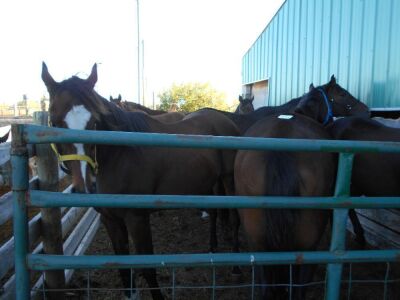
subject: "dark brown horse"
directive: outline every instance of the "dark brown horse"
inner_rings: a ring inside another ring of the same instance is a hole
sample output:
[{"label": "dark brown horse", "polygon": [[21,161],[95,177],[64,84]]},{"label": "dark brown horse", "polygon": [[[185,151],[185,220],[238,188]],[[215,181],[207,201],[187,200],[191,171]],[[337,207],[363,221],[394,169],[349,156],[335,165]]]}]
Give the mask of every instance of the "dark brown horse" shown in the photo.
[{"label": "dark brown horse", "polygon": [[254,111],[253,100],[254,100],[254,96],[253,96],[249,98],[245,97],[244,99],[240,94],[239,99],[239,104],[236,109],[235,112],[235,113],[240,114],[246,114],[250,113]]},{"label": "dark brown horse", "polygon": [[[309,98],[311,97],[306,97],[300,101],[296,109],[296,113],[297,112],[315,119],[324,124],[330,126],[332,120],[328,117],[331,115],[333,116],[333,110],[328,111],[330,106],[336,107],[333,102],[332,102],[326,97],[320,99],[317,97]],[[349,209],[349,217],[352,223],[356,241],[363,249],[366,245],[365,237],[364,230],[354,209]],[[335,108],[335,112],[337,116],[347,116],[346,112],[348,110],[346,105],[341,105]],[[314,89],[312,83],[309,90]],[[368,117],[364,119],[370,120]],[[323,95],[322,93],[319,94]]]},{"label": "dark brown horse", "polygon": [[[333,116],[356,116],[369,117],[370,113],[369,108],[363,103],[355,98],[347,91],[336,82],[336,78],[332,74],[330,81],[326,84],[319,87],[324,90],[329,101],[332,102]],[[261,119],[267,116],[277,114],[289,114],[293,113],[300,101],[301,97],[290,100],[284,104],[279,106],[261,107],[257,109],[253,112],[245,115],[220,111],[222,113],[229,117],[238,127],[241,133],[244,134],[248,128]],[[210,107],[206,109],[212,110]]]},{"label": "dark brown horse", "polygon": [[[352,177],[351,194],[355,196],[363,195],[368,196],[400,196],[400,154],[396,153],[361,153],[355,155],[353,169]],[[351,117],[337,120],[328,128],[335,139],[344,140],[379,141],[387,141],[400,142],[400,129],[388,127],[374,120],[367,118]]]},{"label": "dark brown horse", "polygon": [[[398,197],[400,194],[400,153],[360,153],[355,154],[351,182],[351,196],[358,196],[362,195],[374,197],[384,196],[391,197]],[[335,139],[344,140],[375,141],[383,141],[400,142],[400,129],[386,126],[379,122],[368,118],[351,117],[340,119],[336,121],[328,128]],[[400,284],[393,284],[393,295],[391,299],[400,299]],[[364,233],[360,223],[356,224],[353,223],[354,232],[359,235]],[[398,279],[400,275],[400,267],[393,267],[391,276]],[[349,210],[354,214],[353,218],[356,217],[354,210]]]},{"label": "dark brown horse", "polygon": [[[265,151],[251,151],[239,150],[235,162],[235,186],[237,195],[259,196],[265,195],[276,196],[333,196],[336,171],[337,155],[330,153],[305,152]],[[330,218],[330,210],[293,210],[239,209],[242,224],[248,238],[251,251],[304,251],[315,250]],[[323,126],[332,121],[333,115],[339,116],[347,114],[348,108],[345,104],[345,98],[341,102],[335,101],[330,101],[324,87],[314,88],[311,84],[309,93],[300,98],[294,114],[278,115],[269,116],[257,122],[246,131],[245,136],[250,137],[283,138],[314,139],[331,139],[331,135]],[[257,268],[257,276],[259,283],[263,284],[260,295],[262,299],[288,299],[288,292],[286,287],[273,287],[267,288],[264,284],[287,284],[289,279],[289,266],[266,266]],[[304,285],[312,280],[314,265],[292,266],[293,284]],[[306,287],[295,287],[293,291],[293,299],[305,299]],[[313,105],[320,104],[317,108],[309,109]],[[306,116],[300,113],[309,113]]]},{"label": "dark brown horse", "polygon": [[[211,195],[217,182],[223,182],[227,194],[233,194],[233,166],[235,151],[228,150],[165,148],[155,147],[91,145],[75,144],[58,144],[60,154],[76,153],[98,159],[98,171],[97,176],[85,161],[67,161],[66,166],[71,171],[74,191],[81,193],[93,192],[93,182],[98,192],[108,194],[184,194]],[[50,118],[53,126],[73,129],[170,133],[217,135],[239,135],[236,126],[227,118],[219,113],[197,112],[181,122],[170,124],[164,124],[143,113],[126,112],[103,98],[93,90],[97,80],[97,69],[95,64],[89,77],[85,80],[75,77],[57,83],[51,76],[43,62],[42,78],[50,94]],[[149,222],[150,214],[153,210],[145,209],[119,209],[97,208],[101,215],[101,219],[109,234],[116,254],[129,254],[128,232],[133,241],[138,254],[153,254],[152,235]],[[143,272],[154,299],[163,299],[156,277],[155,269],[148,269]],[[125,289],[131,287],[130,270],[120,270]]]},{"label": "dark brown horse", "polygon": [[161,110],[154,110],[142,105],[132,102],[126,101],[122,101],[121,95],[119,95],[118,98],[112,98],[110,95],[110,101],[117,105],[121,108],[126,111],[137,112],[143,112],[149,115],[155,119],[164,123],[173,123],[182,120],[185,116],[185,114],[181,112],[168,112]]}]

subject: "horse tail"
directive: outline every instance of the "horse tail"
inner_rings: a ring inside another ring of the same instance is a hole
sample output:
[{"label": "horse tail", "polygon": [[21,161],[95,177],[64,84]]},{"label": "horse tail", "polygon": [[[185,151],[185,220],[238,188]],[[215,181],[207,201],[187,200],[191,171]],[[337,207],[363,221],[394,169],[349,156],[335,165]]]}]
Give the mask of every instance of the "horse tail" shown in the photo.
[{"label": "horse tail", "polygon": [[[265,189],[264,194],[268,196],[296,196],[300,194],[300,176],[296,164],[296,160],[293,153],[285,152],[271,151],[265,153]],[[294,230],[299,213],[298,210],[288,209],[264,209],[265,225],[264,247],[269,251],[293,251],[296,246],[294,242],[295,240],[295,234]],[[268,266],[260,270],[261,282],[268,282],[274,284],[279,284],[287,282],[289,277],[289,268],[286,266]],[[283,299],[287,294],[284,288],[280,287],[272,287],[263,291],[263,293],[269,294],[272,299]]]},{"label": "horse tail", "polygon": [[[265,189],[265,195],[272,196],[300,196],[300,189],[301,179],[293,153],[287,152],[282,152],[272,151],[270,152],[266,152],[265,158],[267,163]],[[266,215],[267,247],[270,249],[289,251],[293,247],[294,235],[294,229],[299,211],[292,209],[268,209],[264,211]]]}]

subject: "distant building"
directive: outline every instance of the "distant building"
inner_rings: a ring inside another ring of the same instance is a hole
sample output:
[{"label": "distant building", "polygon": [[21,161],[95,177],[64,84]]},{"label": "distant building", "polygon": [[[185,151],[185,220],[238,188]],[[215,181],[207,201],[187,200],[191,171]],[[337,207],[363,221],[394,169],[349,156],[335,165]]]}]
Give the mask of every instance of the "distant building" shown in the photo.
[{"label": "distant building", "polygon": [[244,56],[242,62],[242,74],[243,94],[253,94],[255,97],[254,106],[273,106],[282,104],[291,99],[300,96],[307,91],[310,83],[317,85],[326,83],[333,73],[336,77],[339,84],[374,110],[400,110],[400,41],[398,31],[400,27],[400,0],[370,0],[366,1],[332,0],[317,1],[313,0],[287,0]]}]

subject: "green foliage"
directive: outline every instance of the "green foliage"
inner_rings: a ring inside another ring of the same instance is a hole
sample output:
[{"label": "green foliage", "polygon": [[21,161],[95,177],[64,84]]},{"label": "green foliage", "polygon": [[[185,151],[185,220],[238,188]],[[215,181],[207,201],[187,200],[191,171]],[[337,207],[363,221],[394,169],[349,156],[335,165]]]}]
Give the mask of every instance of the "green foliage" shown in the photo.
[{"label": "green foliage", "polygon": [[159,109],[170,111],[176,111],[191,112],[206,107],[215,108],[221,110],[226,110],[229,108],[225,101],[226,97],[224,93],[216,90],[208,83],[191,82],[193,83],[174,84],[168,89],[159,94],[160,100],[160,104]]}]

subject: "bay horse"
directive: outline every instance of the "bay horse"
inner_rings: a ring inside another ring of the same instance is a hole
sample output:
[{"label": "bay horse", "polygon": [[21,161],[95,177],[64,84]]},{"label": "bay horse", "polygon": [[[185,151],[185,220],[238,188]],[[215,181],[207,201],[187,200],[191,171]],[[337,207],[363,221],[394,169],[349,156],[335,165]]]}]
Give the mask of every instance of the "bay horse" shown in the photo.
[{"label": "bay horse", "polygon": [[[235,187],[237,195],[264,196],[333,196],[337,165],[337,155],[332,153],[309,152],[259,151],[239,150],[235,160]],[[319,243],[331,216],[331,210],[287,209],[239,209],[241,223],[248,238],[250,251],[306,251],[315,250]],[[299,99],[293,114],[275,114],[261,119],[248,129],[243,136],[250,137],[311,139],[333,139],[324,126],[333,121],[333,116],[347,115],[349,109],[343,97],[341,102],[329,100],[326,90],[323,86],[316,88],[311,84],[309,92]],[[262,284],[260,296],[263,299],[288,299],[288,292],[286,287],[280,287],[275,285],[287,283],[290,272],[289,266],[261,266],[256,268],[257,280]],[[303,285],[311,281],[314,273],[315,265],[292,266],[293,284]],[[306,286],[293,287],[293,299],[305,299]],[[317,109],[311,110],[316,101],[320,104]],[[271,284],[276,286],[268,287],[264,284]]]},{"label": "bay horse", "polygon": [[137,112],[143,112],[149,115],[155,119],[160,121],[164,123],[171,123],[176,122],[182,120],[185,116],[185,114],[181,112],[168,112],[161,110],[155,110],[148,108],[145,106],[132,102],[126,101],[122,101],[121,95],[119,95],[118,98],[112,98],[110,95],[110,101],[114,103],[126,111]]},{"label": "bay horse", "polygon": [[246,114],[250,113],[254,111],[253,100],[254,100],[254,96],[252,96],[249,98],[239,95],[239,104],[236,109],[235,112],[235,113],[240,114]]},{"label": "bay horse", "polygon": [[[333,111],[333,115],[338,116],[339,114],[342,116],[354,116],[369,117],[370,113],[369,109],[365,104],[358,100],[338,84],[334,75],[332,75],[329,82],[319,87],[326,93],[328,100],[334,104],[332,107]],[[267,106],[261,107],[250,113],[243,115],[241,114],[219,111],[224,114],[232,120],[237,126],[242,134],[256,122],[261,119],[267,116],[277,114],[293,114],[302,97],[298,97],[293,99],[282,105],[278,106]],[[205,108],[208,110],[215,110],[211,108]]]},{"label": "bay horse", "polygon": [[[97,173],[84,161],[70,161],[64,162],[72,175],[73,192],[90,193],[95,191],[106,194],[146,194],[211,195],[216,182],[223,182],[227,194],[233,194],[233,167],[235,150],[166,148],[162,147],[118,146],[78,144],[58,144],[59,154],[81,154],[96,160],[98,165]],[[102,97],[94,90],[97,79],[97,65],[93,66],[91,73],[87,79],[81,79],[75,76],[61,82],[56,82],[49,73],[47,67],[43,62],[42,69],[42,79],[46,86],[50,96],[50,119],[53,127],[86,130],[129,131],[189,134],[235,136],[239,134],[237,127],[227,118],[220,113],[210,112],[197,112],[181,122],[166,124],[158,121],[143,113],[125,111]],[[137,254],[153,254],[152,234],[149,221],[150,215],[153,209],[95,208],[101,215],[101,219],[106,228],[112,242],[115,253],[119,255],[129,255],[128,233],[133,240]],[[153,299],[163,299],[154,269],[147,269],[142,272],[150,288]],[[131,283],[135,290],[135,282],[130,281],[130,270],[123,269],[120,273],[124,287],[129,290]],[[92,188],[95,183],[96,189]]]},{"label": "bay horse", "polygon": [[[400,154],[396,153],[359,153],[354,155],[354,161],[352,177],[351,194],[355,196],[365,195],[366,196],[400,196]],[[367,118],[352,117],[337,120],[331,125],[328,128],[335,139],[342,140],[379,141],[385,141],[400,142],[400,129],[386,126],[375,120]]]},{"label": "bay horse", "polygon": [[[300,101],[295,110],[297,112],[315,119],[322,123],[330,128],[332,126],[330,121],[327,120],[326,117],[329,113],[327,110],[328,105],[325,104],[327,100],[329,104],[329,99],[318,99],[318,97],[314,97],[312,98],[306,98]],[[349,217],[351,221],[355,235],[355,239],[358,244],[363,248],[366,246],[366,242],[364,230],[354,209],[349,209]],[[348,116],[346,113],[347,109],[347,105],[341,105],[337,106],[335,112],[336,116]],[[360,115],[362,116],[357,118],[364,118],[369,120],[371,119],[364,117],[366,116]],[[310,90],[315,88],[311,83]],[[330,106],[335,107],[334,102],[332,102]]]}]

